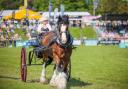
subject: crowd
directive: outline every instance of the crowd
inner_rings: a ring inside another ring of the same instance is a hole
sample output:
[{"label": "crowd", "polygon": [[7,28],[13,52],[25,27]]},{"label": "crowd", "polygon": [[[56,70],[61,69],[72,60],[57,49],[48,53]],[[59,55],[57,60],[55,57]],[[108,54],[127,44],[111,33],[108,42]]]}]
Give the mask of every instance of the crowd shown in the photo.
[{"label": "crowd", "polygon": [[95,28],[97,33],[99,37],[99,40],[115,40],[128,39],[128,21],[97,21],[95,25]]},{"label": "crowd", "polygon": [[19,20],[2,20],[1,18],[0,23],[0,45],[5,46],[9,46],[9,45],[11,46],[14,42],[14,46],[17,40],[21,40],[22,38],[20,34],[17,34],[19,33],[15,31],[20,30],[22,31],[20,32],[23,32],[25,37],[29,39],[30,39],[35,36],[37,27],[38,27],[38,21],[33,19],[34,20],[29,20],[29,21],[25,19],[21,20],[17,21]]},{"label": "crowd", "polygon": [[[16,31],[24,32],[22,33],[24,33],[24,37],[29,38],[27,39],[31,39],[37,36],[37,30],[40,25],[38,24],[41,23],[37,20],[35,20],[33,19],[28,21],[27,19],[19,20],[20,21],[16,20],[2,20],[1,18],[0,23],[0,45],[7,46],[12,46],[12,44],[16,45],[16,41],[21,40],[23,39],[20,33]],[[102,41],[112,41],[116,40],[120,41],[122,39],[128,39],[128,21],[96,21],[94,25],[94,29],[95,28],[98,35],[99,40]],[[81,25],[81,22],[80,23]]]}]

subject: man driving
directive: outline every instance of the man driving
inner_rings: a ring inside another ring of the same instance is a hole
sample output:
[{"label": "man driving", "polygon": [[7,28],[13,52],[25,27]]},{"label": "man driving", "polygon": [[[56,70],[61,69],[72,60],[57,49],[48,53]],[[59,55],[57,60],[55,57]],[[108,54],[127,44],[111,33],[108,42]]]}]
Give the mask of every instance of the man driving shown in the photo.
[{"label": "man driving", "polygon": [[49,23],[48,18],[49,17],[42,17],[42,19],[41,17],[39,21],[40,23],[37,30],[39,34],[43,34],[42,35],[50,31],[52,31],[52,29]]}]

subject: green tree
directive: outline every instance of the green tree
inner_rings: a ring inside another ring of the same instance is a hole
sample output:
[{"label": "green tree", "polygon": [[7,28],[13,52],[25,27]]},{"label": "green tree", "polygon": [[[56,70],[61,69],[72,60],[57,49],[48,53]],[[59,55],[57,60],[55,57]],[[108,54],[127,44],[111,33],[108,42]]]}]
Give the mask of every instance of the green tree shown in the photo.
[{"label": "green tree", "polygon": [[121,13],[127,13],[128,9],[128,2],[124,0],[100,0],[100,5],[98,9],[98,13],[102,14],[107,13],[118,13],[116,14]]},{"label": "green tree", "polygon": [[4,10],[9,9],[7,10],[13,9],[17,9],[23,4],[23,0],[0,0],[0,10]]},{"label": "green tree", "polygon": [[119,2],[122,4],[119,4],[118,9],[119,13],[128,13],[128,0],[126,1],[124,0]]},{"label": "green tree", "polygon": [[89,7],[88,6],[85,1],[86,0],[65,0],[64,3],[66,12],[67,11],[87,11]]},{"label": "green tree", "polygon": [[[60,4],[64,4],[65,6],[65,10],[68,11],[85,11],[89,10],[89,7],[91,7],[87,5],[85,1],[86,0],[51,0],[51,1],[53,5],[53,9],[58,8],[60,8]],[[28,8],[34,9],[38,11],[48,11],[48,7],[49,3],[50,0],[28,0]],[[23,2],[23,0],[18,1],[20,0],[0,0],[0,9],[18,9],[19,7],[24,5]]]}]

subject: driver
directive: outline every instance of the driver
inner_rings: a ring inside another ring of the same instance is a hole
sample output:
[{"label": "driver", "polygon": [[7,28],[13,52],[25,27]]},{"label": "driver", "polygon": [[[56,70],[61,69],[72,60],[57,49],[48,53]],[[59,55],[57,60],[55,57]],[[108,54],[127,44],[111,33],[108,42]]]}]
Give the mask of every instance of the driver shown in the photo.
[{"label": "driver", "polygon": [[37,38],[39,45],[42,38],[43,40],[44,35],[50,31],[52,31],[51,25],[49,24],[48,17],[44,17],[43,15],[43,17],[39,19],[39,23],[40,23],[37,29],[38,34]]},{"label": "driver", "polygon": [[51,26],[49,23],[48,18],[49,17],[42,17],[42,19],[41,17],[39,21],[40,23],[37,30],[39,34],[43,35],[44,34],[50,31],[52,31]]}]

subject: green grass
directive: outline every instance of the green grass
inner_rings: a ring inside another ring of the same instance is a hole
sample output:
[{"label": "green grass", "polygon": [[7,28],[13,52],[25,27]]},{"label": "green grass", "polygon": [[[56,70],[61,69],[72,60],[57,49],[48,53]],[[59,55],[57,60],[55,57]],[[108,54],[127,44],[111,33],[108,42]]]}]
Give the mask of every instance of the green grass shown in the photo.
[{"label": "green grass", "polygon": [[94,28],[87,26],[89,27],[81,28],[83,29],[78,28],[74,27],[76,28],[69,28],[69,29],[71,33],[74,38],[80,38],[82,36],[88,38],[97,38],[96,32],[92,29]]},{"label": "green grass", "polygon": [[[78,39],[82,37],[91,38],[97,38],[96,32],[94,31],[92,27],[86,26],[88,27],[83,28],[79,29],[81,28],[73,27],[69,28],[70,31],[72,36],[73,36],[73,37]],[[19,34],[19,36],[21,36],[23,40],[27,40],[28,39],[25,35],[25,32],[21,29],[15,29],[15,33]],[[4,31],[5,31],[5,30],[4,29]]]},{"label": "green grass", "polygon": [[23,30],[19,29],[15,29],[15,33],[16,33],[20,34],[18,35],[21,36],[23,40],[27,40],[28,39],[25,35],[25,32]]},{"label": "green grass", "polygon": [[[84,46],[80,46],[75,50],[74,50],[71,58],[72,62],[72,77],[68,84],[68,89],[128,89],[128,49],[121,49],[116,46],[98,46],[90,47]],[[20,64],[20,52],[21,48],[0,48],[0,89],[54,89],[56,88],[49,86],[51,85],[44,85],[38,82],[40,77],[42,65],[36,65],[28,66],[28,74],[27,83],[21,82],[20,77],[20,70],[19,72]],[[47,78],[50,79],[52,75],[52,73],[53,65],[49,65],[51,66],[47,67]],[[29,49],[26,50],[29,51]],[[37,62],[40,63],[40,61]]]}]

